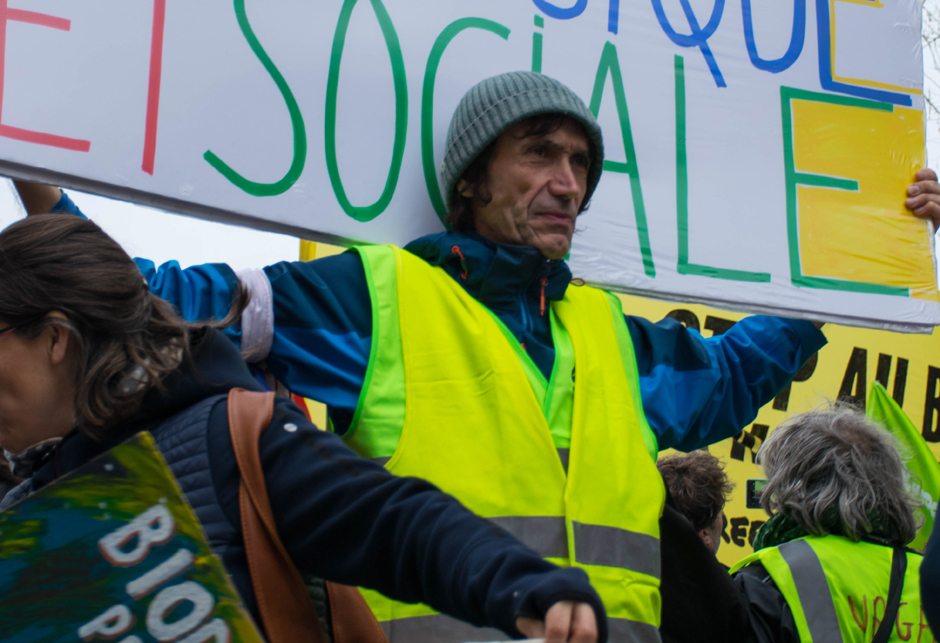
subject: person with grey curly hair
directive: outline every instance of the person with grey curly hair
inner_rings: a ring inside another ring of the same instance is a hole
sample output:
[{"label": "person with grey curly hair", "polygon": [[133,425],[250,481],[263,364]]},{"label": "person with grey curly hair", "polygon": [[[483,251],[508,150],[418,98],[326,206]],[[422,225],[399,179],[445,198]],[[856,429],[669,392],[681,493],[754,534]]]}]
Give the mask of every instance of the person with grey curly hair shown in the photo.
[{"label": "person with grey curly hair", "polygon": [[732,568],[735,580],[746,599],[755,640],[784,643],[800,641],[835,641],[882,642],[911,639],[915,632],[921,641],[929,629],[920,606],[919,575],[922,555],[906,548],[919,528],[914,514],[919,502],[908,492],[906,469],[894,436],[850,405],[836,404],[791,418],[775,430],[761,448],[757,457],[769,480],[762,490],[761,505],[771,517],[754,538],[754,552]]}]

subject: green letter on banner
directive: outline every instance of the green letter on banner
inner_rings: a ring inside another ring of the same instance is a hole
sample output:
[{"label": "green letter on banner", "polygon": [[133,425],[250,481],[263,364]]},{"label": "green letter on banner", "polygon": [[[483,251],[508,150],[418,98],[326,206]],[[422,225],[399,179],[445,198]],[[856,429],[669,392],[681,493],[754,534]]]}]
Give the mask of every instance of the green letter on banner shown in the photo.
[{"label": "green letter on banner", "polygon": [[607,76],[610,74],[614,92],[615,103],[621,127],[622,140],[627,162],[620,162],[605,160],[603,169],[607,171],[628,174],[630,179],[632,197],[640,248],[643,260],[645,274],[651,278],[655,277],[655,268],[651,251],[648,228],[636,155],[633,140],[623,82],[616,48],[609,40],[604,46],[596,76],[590,104],[590,109],[596,118],[600,108]]},{"label": "green letter on banner", "polygon": [[211,151],[205,152],[204,159],[231,182],[244,191],[254,196],[272,196],[281,194],[289,189],[301,175],[304,167],[306,155],[306,141],[304,121],[296,101],[288,85],[261,45],[250,26],[245,10],[245,0],[234,0],[234,7],[239,25],[252,50],[275,82],[287,105],[293,129],[293,158],[291,166],[283,178],[274,183],[259,183],[247,179],[234,170]]},{"label": "green letter on banner", "polygon": [[689,263],[688,224],[688,182],[685,86],[684,77],[684,59],[676,54],[674,59],[675,79],[676,147],[676,171],[678,254],[677,273],[685,275],[694,275],[738,281],[766,283],[771,281],[771,274],[765,273],[719,268],[697,264]]},{"label": "green letter on banner", "polygon": [[441,59],[448,45],[458,34],[467,29],[474,28],[489,31],[504,39],[508,38],[510,30],[501,24],[481,18],[462,18],[448,25],[437,38],[430,52],[423,83],[421,127],[422,163],[429,196],[436,212],[442,221],[447,212],[446,204],[441,195],[437,177],[437,168],[434,158],[433,135],[433,121],[434,89],[437,73]]},{"label": "green letter on banner", "polygon": [[391,61],[396,99],[396,122],[391,165],[383,192],[375,203],[367,206],[355,206],[349,201],[339,173],[336,154],[337,95],[341,60],[352,12],[358,0],[345,0],[342,7],[333,43],[327,84],[325,126],[325,147],[327,168],[335,195],[343,209],[350,217],[363,222],[372,220],[388,207],[397,185],[403,158],[407,130],[408,104],[406,75],[401,47],[392,22],[381,0],[371,0],[371,4],[381,27]]}]

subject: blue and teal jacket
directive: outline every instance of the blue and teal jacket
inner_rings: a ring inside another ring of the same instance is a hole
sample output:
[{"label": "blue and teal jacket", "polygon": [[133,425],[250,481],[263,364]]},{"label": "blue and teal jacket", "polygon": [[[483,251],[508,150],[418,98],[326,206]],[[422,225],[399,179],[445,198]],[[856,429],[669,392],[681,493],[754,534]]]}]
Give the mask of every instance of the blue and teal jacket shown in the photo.
[{"label": "blue and teal jacket", "polygon": [[[803,363],[827,342],[823,334],[809,321],[762,316],[746,317],[720,336],[706,338],[669,317],[656,323],[630,315],[625,315],[637,358],[644,411],[661,450],[669,448],[691,451],[735,435],[756,417],[758,410],[786,386]],[[348,428],[361,394],[372,342],[372,308],[362,262],[356,253],[346,253],[309,262],[282,262],[263,269],[263,276],[270,283],[273,335],[265,361],[272,374],[293,392],[328,405],[334,430],[341,435]],[[420,238],[405,246],[407,250],[444,270],[505,323],[549,380],[554,360],[549,317],[542,314],[541,299],[560,300],[573,277],[565,261],[546,259],[536,248],[499,244],[474,233],[445,232]],[[146,259],[136,259],[153,292],[174,304],[187,320],[225,317],[240,278],[225,264],[208,264],[182,269],[174,260],[158,267]],[[66,195],[54,211],[79,213]],[[234,342],[241,343],[241,326],[226,331]]]}]

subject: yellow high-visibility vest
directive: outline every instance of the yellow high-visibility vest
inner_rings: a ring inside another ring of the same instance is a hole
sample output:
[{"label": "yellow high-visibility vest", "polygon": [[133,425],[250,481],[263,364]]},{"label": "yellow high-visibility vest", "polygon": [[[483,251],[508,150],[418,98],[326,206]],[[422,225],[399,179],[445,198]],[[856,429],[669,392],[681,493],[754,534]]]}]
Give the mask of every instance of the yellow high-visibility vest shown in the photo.
[{"label": "yellow high-visibility vest", "polygon": [[[372,299],[373,321],[372,351],[359,407],[344,439],[364,457],[381,458],[390,472],[429,480],[482,516],[491,519],[557,565],[583,567],[606,605],[612,641],[659,641],[660,605],[659,522],[666,494],[655,464],[657,445],[643,415],[634,353],[618,299],[598,289],[569,286],[564,299],[550,304],[557,363],[548,383],[503,323],[442,270],[407,252],[393,247],[359,247]],[[410,643],[505,639],[501,633],[481,630],[434,612],[429,606],[398,603],[371,590],[362,591],[393,643]],[[549,419],[570,424],[570,449],[556,450]]]},{"label": "yellow high-visibility vest", "polygon": [[[740,561],[732,568],[731,574],[756,561],[760,561],[779,589],[791,611],[802,643],[870,643],[884,616],[889,591],[893,551],[890,547],[864,542],[855,542],[840,536],[828,535],[796,539],[778,546],[762,549]],[[909,551],[901,601],[889,641],[896,642],[904,641],[933,643],[934,639],[921,608],[919,570],[923,556]]]}]

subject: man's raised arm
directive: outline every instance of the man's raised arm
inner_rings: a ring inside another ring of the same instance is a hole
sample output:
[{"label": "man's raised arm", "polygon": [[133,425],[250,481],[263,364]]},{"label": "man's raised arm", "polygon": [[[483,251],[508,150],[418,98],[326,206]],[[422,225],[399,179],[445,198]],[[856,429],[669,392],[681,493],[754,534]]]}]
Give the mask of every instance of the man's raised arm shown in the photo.
[{"label": "man's raised arm", "polygon": [[60,188],[54,186],[19,180],[14,180],[13,182],[26,211],[27,215],[52,213],[62,199],[63,194]]}]

